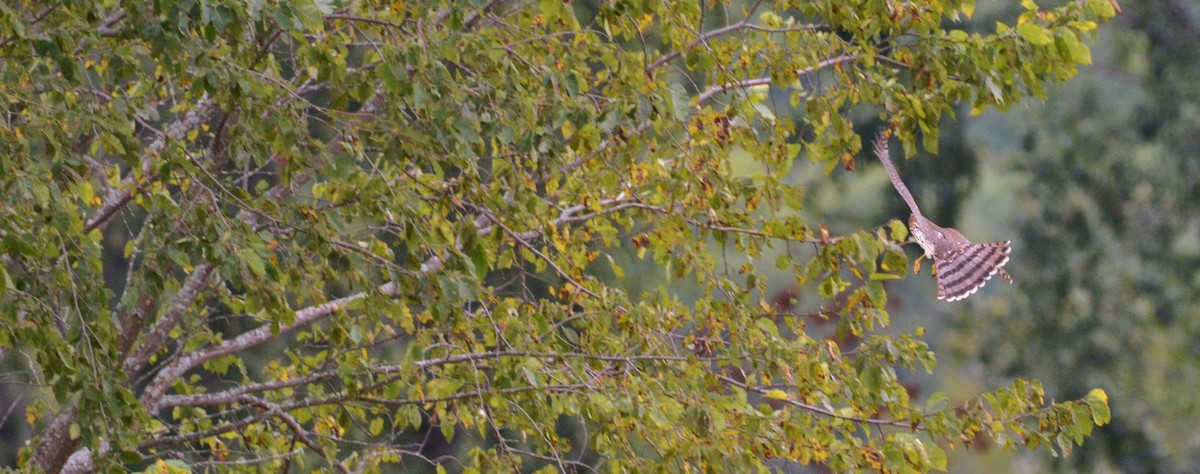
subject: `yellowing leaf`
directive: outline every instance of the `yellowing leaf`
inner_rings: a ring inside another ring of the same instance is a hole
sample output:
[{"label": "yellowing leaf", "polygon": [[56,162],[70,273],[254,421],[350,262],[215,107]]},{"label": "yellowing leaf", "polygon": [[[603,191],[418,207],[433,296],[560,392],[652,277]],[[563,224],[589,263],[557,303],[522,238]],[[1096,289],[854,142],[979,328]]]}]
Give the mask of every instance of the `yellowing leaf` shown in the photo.
[{"label": "yellowing leaf", "polygon": [[960,11],[964,14],[969,18],[972,18],[975,10],[975,4],[974,0],[965,0],[960,7]]},{"label": "yellowing leaf", "polygon": [[643,31],[654,22],[654,16],[651,14],[645,14],[639,21],[637,27],[638,31]]},{"label": "yellowing leaf", "polygon": [[1110,422],[1111,416],[1110,408],[1108,404],[1108,397],[1105,391],[1099,388],[1095,388],[1090,391],[1084,399],[1091,411],[1092,418],[1096,425],[1101,426]]}]

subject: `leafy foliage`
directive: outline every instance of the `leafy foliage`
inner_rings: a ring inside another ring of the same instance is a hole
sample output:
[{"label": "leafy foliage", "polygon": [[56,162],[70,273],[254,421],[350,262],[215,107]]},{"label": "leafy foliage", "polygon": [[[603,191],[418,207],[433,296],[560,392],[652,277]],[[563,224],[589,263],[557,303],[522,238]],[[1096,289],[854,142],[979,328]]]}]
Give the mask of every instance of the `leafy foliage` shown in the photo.
[{"label": "leafy foliage", "polygon": [[[920,334],[880,335],[889,322],[883,280],[904,277],[903,224],[833,236],[799,216],[804,190],[788,179],[798,154],[829,172],[852,163],[863,144],[849,117],[853,106],[873,103],[908,148],[936,149],[939,120],[957,104],[1004,109],[1074,75],[1091,57],[1081,40],[1113,13],[1108,0],[1076,2],[1048,11],[1028,2],[1015,23],[986,34],[942,27],[973,12],[973,2],[756,2],[742,6],[688,2],[479,2],[466,9],[434,3],[174,1],[8,6],[0,15],[0,94],[8,106],[0,149],[2,289],[0,348],[41,391],[24,413],[39,434],[20,455],[22,467],[70,472],[123,467],[163,471],[246,467],[354,470],[401,462],[458,470],[694,470],[797,463],[849,470],[945,471],[945,451],[985,436],[1001,445],[1068,451],[1110,416],[1103,391],[1079,401],[1048,403],[1038,382],[1017,381],[962,405],[913,401],[899,380],[903,373],[936,365]],[[825,300],[822,313],[860,341],[844,348],[807,330],[811,320],[770,303],[768,273],[778,268]],[[622,286],[620,258],[628,249],[673,280],[695,282],[700,295],[686,299],[666,289],[634,295]],[[733,152],[753,157],[754,173],[734,173]],[[801,111],[796,121],[777,118],[784,102]],[[437,433],[446,447],[421,441]]]}]

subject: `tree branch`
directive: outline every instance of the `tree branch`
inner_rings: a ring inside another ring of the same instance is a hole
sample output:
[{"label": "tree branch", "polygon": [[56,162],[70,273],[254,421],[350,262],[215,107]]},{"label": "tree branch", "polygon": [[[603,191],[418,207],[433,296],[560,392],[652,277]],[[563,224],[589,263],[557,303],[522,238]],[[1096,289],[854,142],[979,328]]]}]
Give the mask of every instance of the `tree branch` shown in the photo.
[{"label": "tree branch", "polygon": [[[161,399],[172,382],[189,370],[209,360],[234,353],[262,343],[274,337],[271,324],[265,324],[208,349],[183,355],[162,369],[155,377],[139,399],[151,415],[159,412]],[[298,311],[292,324],[279,328],[278,333],[289,332],[297,328],[323,319],[352,303],[367,296],[368,292],[361,292]],[[379,287],[376,291],[385,296],[395,296],[397,292],[396,284],[389,282]]]},{"label": "tree branch", "polygon": [[763,0],[759,0],[752,6],[746,9],[746,18],[736,23],[701,33],[698,37],[682,49],[671,52],[660,57],[648,65],[644,69],[648,74],[670,61],[680,57],[686,52],[717,37],[741,30],[749,30],[770,33],[783,33],[801,31],[817,31],[828,28],[824,25],[803,25],[794,27],[778,28],[768,28],[750,23],[754,13]]},{"label": "tree branch", "polygon": [[266,409],[267,413],[281,420],[292,430],[295,435],[303,444],[311,449],[316,453],[324,457],[344,474],[350,474],[350,471],[343,463],[328,455],[325,449],[319,444],[312,440],[309,432],[303,428],[296,419],[284,411],[278,406],[254,397],[247,396],[242,399],[250,405],[257,406]]},{"label": "tree branch", "polygon": [[[819,415],[851,421],[865,424],[895,426],[912,429],[914,423],[897,420],[886,420],[845,416],[826,409],[787,398],[781,401],[809,412]],[[765,396],[769,391],[762,388],[749,386],[742,382],[721,374],[714,374],[719,380],[725,383],[739,388]]]},{"label": "tree branch", "polygon": [[41,439],[30,461],[30,465],[45,472],[59,472],[71,452],[78,445],[78,440],[72,440],[69,435],[69,427],[75,420],[78,414],[76,405],[72,403],[57,415],[42,434]]},{"label": "tree branch", "polygon": [[[735,89],[741,89],[758,85],[770,84],[773,81],[768,77],[766,78],[758,78],[712,86],[707,90],[699,95],[697,100],[699,104],[705,102],[720,93]],[[831,58],[823,61],[814,66],[796,71],[797,78],[806,76],[831,66],[859,59],[859,54],[847,54],[835,58]]]},{"label": "tree branch", "polygon": [[173,300],[155,326],[143,339],[142,343],[135,352],[124,360],[123,367],[127,374],[132,374],[166,343],[169,333],[180,321],[201,291],[206,288],[210,277],[216,266],[207,262],[195,268],[193,272],[183,284]]},{"label": "tree branch", "polygon": [[[369,374],[380,375],[391,374],[413,369],[424,369],[444,365],[494,359],[504,357],[521,357],[563,360],[576,358],[607,362],[621,362],[630,363],[644,361],[664,362],[707,361],[725,360],[722,358],[686,356],[648,355],[610,356],[579,353],[552,353],[513,351],[494,351],[490,352],[465,354],[402,364],[393,364],[383,365],[370,370]],[[183,395],[168,395],[163,397],[160,403],[161,408],[211,406],[235,403],[247,394],[271,391],[311,384],[336,378],[340,375],[337,370],[333,369],[298,378],[240,386],[226,391]]]},{"label": "tree branch", "polygon": [[168,140],[177,141],[182,139],[192,130],[207,122],[216,109],[216,102],[205,94],[195,108],[173,123],[154,141],[144,150],[139,173],[132,169],[122,181],[121,186],[105,196],[102,203],[86,220],[82,233],[86,234],[100,227],[128,203],[132,200],[134,194],[155,179],[151,176],[152,165],[165,148]]},{"label": "tree branch", "polygon": [[[344,402],[350,398],[341,393],[318,400],[291,404],[284,406],[276,406],[277,412],[267,410],[247,416],[229,424],[216,426],[203,431],[174,436],[163,436],[140,443],[138,449],[146,449],[175,444],[186,444],[239,429],[262,421],[279,413],[286,413],[293,409]],[[394,400],[359,397],[355,399],[391,406],[424,405],[431,403],[440,403],[479,397],[483,395],[506,395],[542,391],[551,392],[575,392],[594,389],[586,384],[559,384],[536,387],[515,387],[485,391],[466,392],[445,397],[414,399],[398,399]],[[253,397],[245,397],[242,402],[253,405],[250,401]]]},{"label": "tree branch", "polygon": [[[54,9],[49,7],[47,7],[40,12],[30,23],[29,26],[31,27],[36,25],[45,19]],[[0,48],[3,48],[17,38],[17,35],[14,33],[0,40]]]}]

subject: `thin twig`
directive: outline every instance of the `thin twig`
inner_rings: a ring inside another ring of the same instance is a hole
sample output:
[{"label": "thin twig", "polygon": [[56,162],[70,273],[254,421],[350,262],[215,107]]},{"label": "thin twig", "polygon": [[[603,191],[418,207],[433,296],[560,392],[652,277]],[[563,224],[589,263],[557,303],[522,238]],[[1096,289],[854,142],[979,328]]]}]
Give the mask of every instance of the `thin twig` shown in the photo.
[{"label": "thin twig", "polygon": [[[898,426],[912,429],[914,423],[897,420],[884,420],[871,418],[846,416],[826,409],[787,398],[783,402],[810,412],[820,415],[851,421],[879,426]],[[768,390],[757,387],[752,387],[727,376],[719,374],[713,374],[721,381],[739,388],[762,395],[766,395]]]}]

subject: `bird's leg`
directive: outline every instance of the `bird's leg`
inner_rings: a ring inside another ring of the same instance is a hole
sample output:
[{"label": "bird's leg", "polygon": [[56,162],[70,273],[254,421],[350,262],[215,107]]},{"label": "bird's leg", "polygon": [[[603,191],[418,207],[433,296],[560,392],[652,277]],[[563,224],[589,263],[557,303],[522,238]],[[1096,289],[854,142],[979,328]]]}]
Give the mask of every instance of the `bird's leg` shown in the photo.
[{"label": "bird's leg", "polygon": [[1001,277],[1007,282],[1012,285],[1013,281],[1013,280],[1011,276],[1002,268],[998,268],[997,270],[1000,277]]},{"label": "bird's leg", "polygon": [[920,262],[925,258],[925,254],[921,254],[914,262],[913,267],[913,274],[915,275],[919,275],[920,271]]}]

